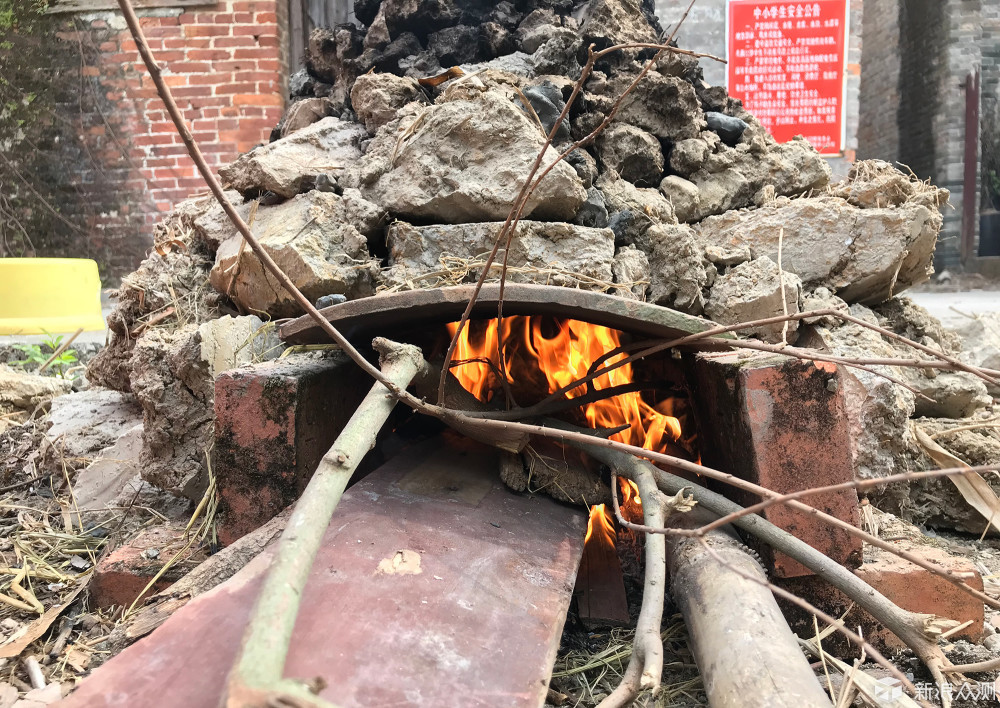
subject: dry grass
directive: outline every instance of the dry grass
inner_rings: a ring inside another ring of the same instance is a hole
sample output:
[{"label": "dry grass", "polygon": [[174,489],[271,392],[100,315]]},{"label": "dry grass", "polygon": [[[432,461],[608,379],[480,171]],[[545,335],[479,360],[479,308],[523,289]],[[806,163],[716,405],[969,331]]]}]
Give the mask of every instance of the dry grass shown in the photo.
[{"label": "dry grass", "polygon": [[[550,687],[571,697],[565,705],[583,708],[593,708],[618,685],[631,655],[634,630],[622,628],[599,634],[593,634],[587,637],[587,646],[560,650],[552,675]],[[700,677],[689,648],[686,630],[680,615],[676,615],[664,620],[665,627],[661,635],[664,643],[664,678],[660,694],[654,698],[648,692],[639,696],[633,705],[654,708],[675,708],[707,705]]]}]

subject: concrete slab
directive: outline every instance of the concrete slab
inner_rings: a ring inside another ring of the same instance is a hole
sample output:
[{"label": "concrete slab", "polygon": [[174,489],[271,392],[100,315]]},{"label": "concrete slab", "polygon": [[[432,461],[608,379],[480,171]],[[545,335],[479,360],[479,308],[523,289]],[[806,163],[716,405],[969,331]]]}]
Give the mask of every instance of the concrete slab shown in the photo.
[{"label": "concrete slab", "polygon": [[[321,695],[343,708],[393,706],[542,707],[582,552],[586,523],[584,513],[546,498],[516,495],[501,484],[494,451],[452,436],[432,439],[399,455],[344,494],[314,564],[286,666],[286,676],[302,678],[322,677],[327,684]],[[160,628],[99,669],[58,706],[65,708],[216,708],[270,554],[266,551],[230,580],[184,607]]]}]

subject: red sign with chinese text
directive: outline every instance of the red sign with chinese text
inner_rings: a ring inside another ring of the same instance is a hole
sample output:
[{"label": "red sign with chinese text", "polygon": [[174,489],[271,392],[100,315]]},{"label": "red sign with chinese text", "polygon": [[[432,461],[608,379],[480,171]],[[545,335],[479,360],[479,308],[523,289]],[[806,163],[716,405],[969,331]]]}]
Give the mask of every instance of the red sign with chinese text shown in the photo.
[{"label": "red sign with chinese text", "polygon": [[846,39],[847,33],[847,0],[813,0],[809,2],[778,2],[767,0],[729,0],[727,21],[728,65],[728,90],[730,95],[741,100],[780,143],[802,134],[822,155],[840,154],[843,150]]}]

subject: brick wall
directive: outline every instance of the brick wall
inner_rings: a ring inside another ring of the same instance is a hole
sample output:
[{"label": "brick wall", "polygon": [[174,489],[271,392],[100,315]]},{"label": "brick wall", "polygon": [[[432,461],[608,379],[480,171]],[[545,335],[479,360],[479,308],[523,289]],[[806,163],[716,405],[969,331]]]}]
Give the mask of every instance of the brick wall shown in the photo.
[{"label": "brick wall", "polygon": [[[844,157],[828,157],[835,179],[845,176],[854,160],[858,144],[862,34],[862,0],[850,0],[846,90],[845,97],[846,120],[845,151]],[[678,45],[684,48],[725,58],[727,53],[726,26],[726,0],[698,0],[691,9],[677,35]],[[679,21],[690,4],[690,0],[655,0],[657,14],[664,29],[668,34]],[[701,62],[706,82],[713,85],[726,85],[726,65],[704,58]]]},{"label": "brick wall", "polygon": [[[135,46],[119,12],[60,13],[51,17],[52,66],[41,68],[53,76],[57,118],[41,157],[54,179],[61,180],[64,199],[55,198],[62,220],[76,226],[59,242],[36,245],[36,255],[84,255],[98,259],[104,275],[111,280],[133,269],[150,245],[153,223],[176,202],[205,189],[140,60]],[[225,0],[193,7],[140,11],[142,24],[169,86],[209,164],[216,169],[265,139],[280,118],[287,93],[286,7],[284,0]],[[5,147],[5,156],[27,166],[32,148],[29,142]]]},{"label": "brick wall", "polygon": [[862,35],[864,50],[861,56],[860,74],[859,123],[857,138],[859,159],[881,159],[893,162],[899,159],[899,132],[897,124],[899,104],[900,48],[898,0],[865,0]]},{"label": "brick wall", "polygon": [[[981,116],[980,132],[996,129],[996,107],[1000,90],[1000,0],[867,0],[864,27],[866,49],[862,61],[862,81],[860,155],[896,161],[908,166],[919,176],[951,191],[950,206],[943,210],[944,221],[935,260],[936,270],[967,268],[975,271],[981,266],[974,261],[978,237],[980,194],[979,184],[966,195],[964,182],[966,125],[966,77],[978,70],[982,70]],[[972,200],[975,207],[971,227],[975,236],[967,261],[962,262],[961,238],[966,198]],[[980,173],[980,160],[977,155],[976,174]]]}]

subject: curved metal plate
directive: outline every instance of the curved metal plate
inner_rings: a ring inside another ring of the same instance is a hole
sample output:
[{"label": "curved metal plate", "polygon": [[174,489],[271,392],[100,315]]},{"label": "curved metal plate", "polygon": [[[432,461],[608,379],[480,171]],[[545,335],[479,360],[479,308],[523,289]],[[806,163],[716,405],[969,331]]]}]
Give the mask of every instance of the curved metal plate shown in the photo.
[{"label": "curved metal plate", "polygon": [[[716,325],[712,322],[660,306],[597,292],[556,286],[508,283],[504,292],[504,315],[550,315],[575,319],[651,337],[673,338],[704,331]],[[402,328],[409,329],[425,325],[455,321],[460,318],[474,291],[474,284],[441,288],[405,291],[359,299],[324,308],[320,312],[350,339],[380,335],[392,336]],[[279,331],[282,339],[291,344],[325,343],[330,340],[307,314],[282,325]],[[496,316],[500,284],[483,285],[473,312],[475,318]]]}]

